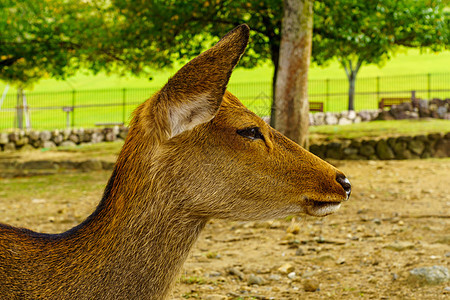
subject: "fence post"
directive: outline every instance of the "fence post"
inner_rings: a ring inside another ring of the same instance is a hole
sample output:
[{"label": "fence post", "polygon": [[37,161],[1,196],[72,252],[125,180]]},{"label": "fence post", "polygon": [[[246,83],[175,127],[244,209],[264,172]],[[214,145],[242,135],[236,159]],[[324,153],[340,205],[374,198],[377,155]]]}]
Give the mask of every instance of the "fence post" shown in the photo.
[{"label": "fence post", "polygon": [[428,84],[428,100],[431,100],[431,75],[429,72],[427,75],[428,82],[427,86]]},{"label": "fence post", "polygon": [[122,102],[123,114],[122,118],[123,116],[123,123],[125,126],[126,116],[126,88],[123,88],[122,93]]},{"label": "fence post", "polygon": [[76,95],[75,97],[76,92],[74,88],[72,91],[72,114],[71,127],[74,128],[75,126],[75,101]]},{"label": "fence post", "polygon": [[19,129],[23,129],[23,113],[24,109],[23,102],[23,88],[21,87],[20,86],[17,90],[17,104],[16,108],[17,114],[16,112],[17,118],[17,124],[16,124]]},{"label": "fence post", "polygon": [[376,79],[376,86],[377,100],[377,104],[379,100],[380,102],[380,76],[377,76]]},{"label": "fence post", "polygon": [[325,111],[327,111],[329,104],[329,95],[330,97],[329,90],[329,84],[330,80],[328,77],[326,80],[326,104],[324,110]]}]

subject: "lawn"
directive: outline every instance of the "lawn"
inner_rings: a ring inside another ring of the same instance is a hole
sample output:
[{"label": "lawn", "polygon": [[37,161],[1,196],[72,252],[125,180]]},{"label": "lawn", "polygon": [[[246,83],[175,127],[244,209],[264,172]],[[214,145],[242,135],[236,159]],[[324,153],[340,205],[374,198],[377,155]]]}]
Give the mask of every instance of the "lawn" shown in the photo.
[{"label": "lawn", "polygon": [[[175,73],[178,68],[172,69],[154,70],[151,75],[152,79],[151,82],[147,76],[137,77],[133,77],[129,76],[123,77],[115,75],[108,76],[102,73],[95,75],[90,75],[85,71],[81,71],[75,76],[67,79],[63,81],[50,78],[44,79],[34,86],[33,91],[40,92],[66,91],[92,89],[137,88],[159,88]],[[411,74],[444,73],[449,73],[450,57],[450,51],[446,51],[439,53],[420,53],[420,50],[414,49],[402,49],[380,68],[374,65],[363,66],[358,74],[358,78],[411,75]],[[231,85],[236,84],[254,82],[271,82],[273,74],[273,68],[269,63],[254,69],[250,69],[237,68],[233,73],[230,82]],[[346,79],[345,73],[336,60],[325,67],[319,67],[312,64],[309,73],[309,80],[340,79]],[[5,83],[0,82],[0,91],[3,91]]]},{"label": "lawn", "polygon": [[[62,82],[52,79],[43,79],[35,86],[33,91],[26,91],[28,105],[32,108],[31,119],[32,127],[36,129],[66,128],[67,115],[61,107],[68,106],[75,106],[74,112],[69,114],[69,124],[75,127],[92,127],[99,123],[122,122],[126,124],[131,113],[137,105],[149,97],[160,88],[176,70],[160,70],[154,72],[152,82],[143,77],[139,78],[99,75],[94,76],[81,73]],[[355,109],[376,109],[381,97],[409,97],[412,89],[418,91],[416,96],[422,98],[449,98],[450,75],[448,67],[450,63],[450,50],[438,54],[430,53],[421,54],[418,50],[401,51],[381,69],[376,66],[365,66],[361,69],[356,86]],[[271,81],[273,68],[267,64],[259,68],[248,70],[237,68],[232,76],[228,89],[237,96],[250,109],[261,116],[270,116],[271,96]],[[347,109],[347,93],[348,85],[344,72],[336,61],[325,68],[312,66],[309,73],[309,101],[323,102],[325,111],[339,112]],[[0,115],[0,130],[13,127],[15,116],[16,96],[14,88],[11,88],[1,106]],[[5,87],[0,83],[0,91]]]},{"label": "lawn", "polygon": [[371,137],[384,137],[404,135],[412,135],[410,136],[433,133],[445,133],[450,132],[450,121],[446,120],[432,119],[424,119],[422,120],[403,120],[381,121],[376,121],[366,122],[348,125],[332,125],[314,126],[310,127],[310,139],[312,143],[317,142],[319,143],[325,141],[349,139],[359,139]]}]

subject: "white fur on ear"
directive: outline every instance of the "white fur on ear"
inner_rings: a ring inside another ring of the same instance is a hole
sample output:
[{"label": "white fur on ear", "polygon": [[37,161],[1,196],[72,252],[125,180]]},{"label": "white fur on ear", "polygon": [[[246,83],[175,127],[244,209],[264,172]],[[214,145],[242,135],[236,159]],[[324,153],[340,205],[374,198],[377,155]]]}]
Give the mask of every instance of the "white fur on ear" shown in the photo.
[{"label": "white fur on ear", "polygon": [[181,103],[177,103],[177,104],[170,107],[168,112],[168,116],[171,132],[169,139],[178,135],[185,131],[189,130],[200,124],[208,122],[213,119],[219,107],[212,107],[214,106],[212,102],[208,100],[208,95],[206,92],[205,94],[201,94]]}]

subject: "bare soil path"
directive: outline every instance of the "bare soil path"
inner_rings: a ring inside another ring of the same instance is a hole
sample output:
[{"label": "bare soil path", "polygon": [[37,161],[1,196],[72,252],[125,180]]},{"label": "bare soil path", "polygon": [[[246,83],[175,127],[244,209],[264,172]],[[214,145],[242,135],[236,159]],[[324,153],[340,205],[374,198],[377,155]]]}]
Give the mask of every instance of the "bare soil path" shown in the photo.
[{"label": "bare soil path", "polygon": [[[450,281],[435,285],[422,284],[411,280],[409,271],[414,268],[439,265],[450,269],[450,159],[390,161],[344,161],[334,162],[351,180],[353,187],[352,198],[335,214],[321,219],[304,216],[296,216],[280,220],[260,222],[234,222],[219,220],[210,221],[194,248],[174,289],[173,299],[208,299],[212,300],[229,299],[450,299]],[[81,222],[97,205],[110,173],[106,170],[86,173],[66,174],[25,178],[0,179],[0,222],[44,232],[61,232]]]}]

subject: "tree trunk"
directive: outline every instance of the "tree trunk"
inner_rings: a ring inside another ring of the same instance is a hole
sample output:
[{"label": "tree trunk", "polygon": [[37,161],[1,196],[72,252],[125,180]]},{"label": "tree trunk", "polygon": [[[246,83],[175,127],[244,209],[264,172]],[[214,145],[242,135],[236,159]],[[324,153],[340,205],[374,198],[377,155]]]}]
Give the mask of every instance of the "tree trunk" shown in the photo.
[{"label": "tree trunk", "polygon": [[351,74],[348,79],[349,83],[348,98],[348,110],[350,111],[354,110],[354,101],[355,91],[356,73],[355,75],[352,71]]},{"label": "tree trunk", "polygon": [[17,128],[22,129],[23,129],[23,115],[24,111],[23,100],[23,89],[22,87],[18,87],[17,92],[17,102],[16,109],[17,125],[16,123]]},{"label": "tree trunk", "polygon": [[311,53],[313,20],[313,0],[284,0],[284,13],[283,17],[279,60],[275,94],[275,120],[276,128],[290,139],[302,146],[307,146],[307,138],[309,123],[309,105],[307,95],[307,79]]},{"label": "tree trunk", "polygon": [[275,55],[271,55],[275,58],[271,61],[273,61],[274,67],[274,71],[272,79],[272,100],[271,111],[270,124],[273,128],[277,128],[276,125],[276,86],[278,70],[278,66],[279,50]]},{"label": "tree trunk", "polygon": [[346,73],[349,85],[348,94],[348,110],[350,111],[354,110],[355,87],[356,83],[356,77],[359,70],[363,63],[363,60],[359,58],[357,62],[356,61],[356,65],[353,69],[353,64],[351,60],[347,60],[343,59],[340,61]]}]

